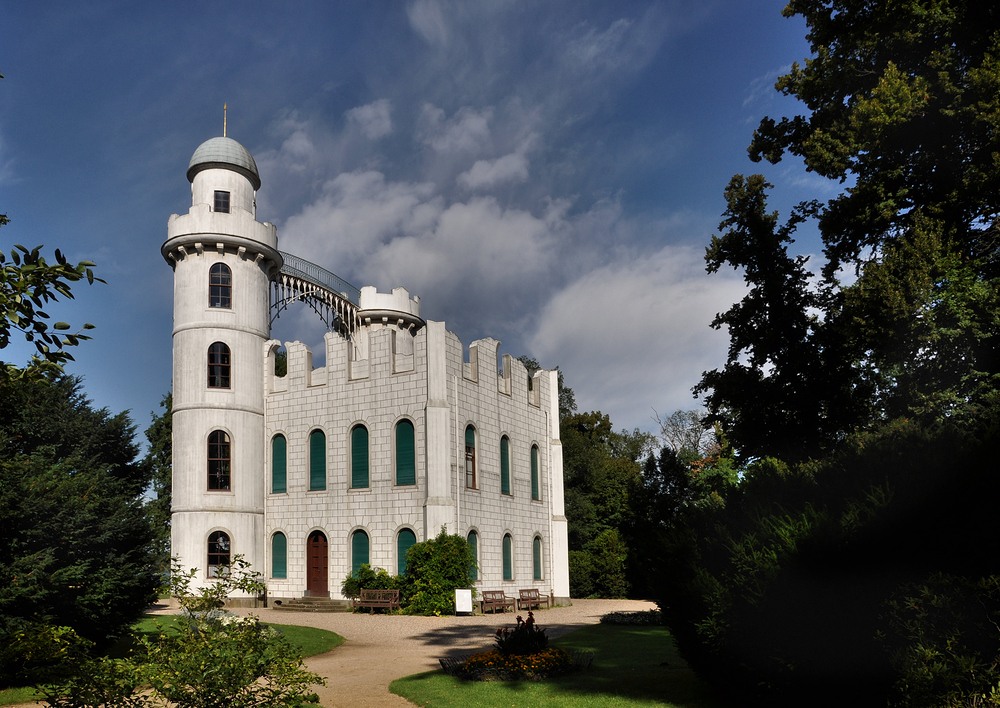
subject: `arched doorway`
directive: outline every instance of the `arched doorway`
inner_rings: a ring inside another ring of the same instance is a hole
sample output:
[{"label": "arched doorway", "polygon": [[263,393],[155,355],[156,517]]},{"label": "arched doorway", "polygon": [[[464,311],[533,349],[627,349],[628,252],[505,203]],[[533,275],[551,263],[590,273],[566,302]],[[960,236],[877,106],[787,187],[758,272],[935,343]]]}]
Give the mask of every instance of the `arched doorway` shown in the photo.
[{"label": "arched doorway", "polygon": [[306,595],[312,597],[329,597],[328,580],[328,544],[326,536],[321,531],[313,531],[308,538],[307,547],[307,584]]}]

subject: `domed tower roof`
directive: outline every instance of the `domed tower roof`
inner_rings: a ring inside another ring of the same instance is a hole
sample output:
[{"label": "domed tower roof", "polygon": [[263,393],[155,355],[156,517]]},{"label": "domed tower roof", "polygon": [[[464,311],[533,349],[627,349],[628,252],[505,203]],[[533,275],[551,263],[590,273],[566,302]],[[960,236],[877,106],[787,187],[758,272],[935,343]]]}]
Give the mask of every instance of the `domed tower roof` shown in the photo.
[{"label": "domed tower roof", "polygon": [[190,161],[186,177],[192,182],[196,174],[205,169],[219,168],[233,170],[245,176],[252,183],[255,190],[259,190],[261,182],[255,161],[249,151],[238,142],[228,137],[215,137],[201,144],[194,153]]}]

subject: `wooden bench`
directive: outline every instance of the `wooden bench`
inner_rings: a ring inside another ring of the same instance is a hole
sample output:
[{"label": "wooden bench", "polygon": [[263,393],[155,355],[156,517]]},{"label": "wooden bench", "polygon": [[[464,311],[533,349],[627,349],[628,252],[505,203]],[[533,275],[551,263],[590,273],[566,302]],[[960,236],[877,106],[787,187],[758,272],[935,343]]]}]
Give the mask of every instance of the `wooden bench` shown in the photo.
[{"label": "wooden bench", "polygon": [[550,602],[549,597],[540,595],[538,589],[533,588],[531,589],[519,589],[518,609],[523,609],[526,607],[530,610],[534,604],[540,610],[543,606],[548,609]]},{"label": "wooden bench", "polygon": [[375,608],[383,608],[389,610],[400,609],[399,594],[399,590],[369,589],[361,589],[360,594],[358,599],[354,601],[354,606],[362,608],[370,608],[373,615]]},{"label": "wooden bench", "polygon": [[481,610],[484,614],[487,609],[491,609],[495,613],[498,608],[505,612],[508,607],[513,611],[515,608],[515,598],[507,597],[503,591],[482,591]]}]

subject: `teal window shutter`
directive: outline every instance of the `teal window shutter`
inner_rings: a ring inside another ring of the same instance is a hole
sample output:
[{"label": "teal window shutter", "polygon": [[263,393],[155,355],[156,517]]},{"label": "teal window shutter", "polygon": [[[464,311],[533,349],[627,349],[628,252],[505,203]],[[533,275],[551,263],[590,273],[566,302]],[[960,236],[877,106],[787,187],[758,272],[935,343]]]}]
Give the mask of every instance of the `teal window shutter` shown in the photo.
[{"label": "teal window shutter", "polygon": [[507,495],[511,495],[510,474],[510,466],[509,439],[505,436],[501,438],[500,451],[501,481],[501,493]]},{"label": "teal window shutter", "polygon": [[352,538],[352,571],[354,575],[357,575],[362,565],[366,564],[370,564],[369,551],[369,538],[366,532],[359,530],[353,533]]},{"label": "teal window shutter", "polygon": [[326,490],[326,442],[325,435],[321,430],[316,430],[311,433],[309,440],[310,460],[310,482],[309,487],[310,491],[321,490]]},{"label": "teal window shutter", "polygon": [[542,580],[541,540],[538,536],[533,539],[532,549],[533,565],[533,580]]},{"label": "teal window shutter", "polygon": [[402,529],[397,536],[397,561],[398,575],[404,575],[406,572],[406,553],[416,542],[416,538],[414,532],[409,529]]},{"label": "teal window shutter", "polygon": [[272,540],[271,558],[272,560],[272,577],[282,579],[286,578],[287,570],[287,540],[285,534],[278,532],[273,535]]},{"label": "teal window shutter", "polygon": [[512,541],[510,535],[505,535],[503,538],[502,552],[503,550],[503,579],[508,581],[513,579],[512,564]]},{"label": "teal window shutter", "polygon": [[539,474],[538,447],[534,444],[531,448],[531,495],[533,500],[540,500],[540,495]]},{"label": "teal window shutter", "polygon": [[401,420],[396,427],[396,486],[415,485],[415,439],[413,423],[408,420]]},{"label": "teal window shutter", "polygon": [[479,561],[478,554],[478,534],[474,531],[470,531],[467,540],[472,552],[473,562],[469,569],[469,577],[470,581],[474,581],[478,580],[478,565]]},{"label": "teal window shutter", "polygon": [[286,477],[286,467],[287,445],[286,438],[282,435],[276,435],[272,440],[272,493],[284,493],[287,491]]},{"label": "teal window shutter", "polygon": [[369,486],[369,437],[368,430],[361,424],[352,429],[351,435],[352,477],[351,488],[365,488]]},{"label": "teal window shutter", "polygon": [[477,488],[476,471],[475,438],[475,428],[471,425],[466,427],[465,436],[465,441],[466,453],[465,457],[466,467],[466,486],[469,488]]}]

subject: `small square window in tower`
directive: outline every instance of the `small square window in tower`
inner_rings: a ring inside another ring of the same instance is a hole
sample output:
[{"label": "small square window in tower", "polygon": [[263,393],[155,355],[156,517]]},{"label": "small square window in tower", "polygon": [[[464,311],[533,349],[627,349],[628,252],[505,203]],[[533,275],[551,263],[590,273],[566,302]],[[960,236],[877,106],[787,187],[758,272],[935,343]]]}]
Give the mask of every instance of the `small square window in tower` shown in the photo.
[{"label": "small square window in tower", "polygon": [[230,213],[230,192],[226,191],[214,191],[214,212]]}]

